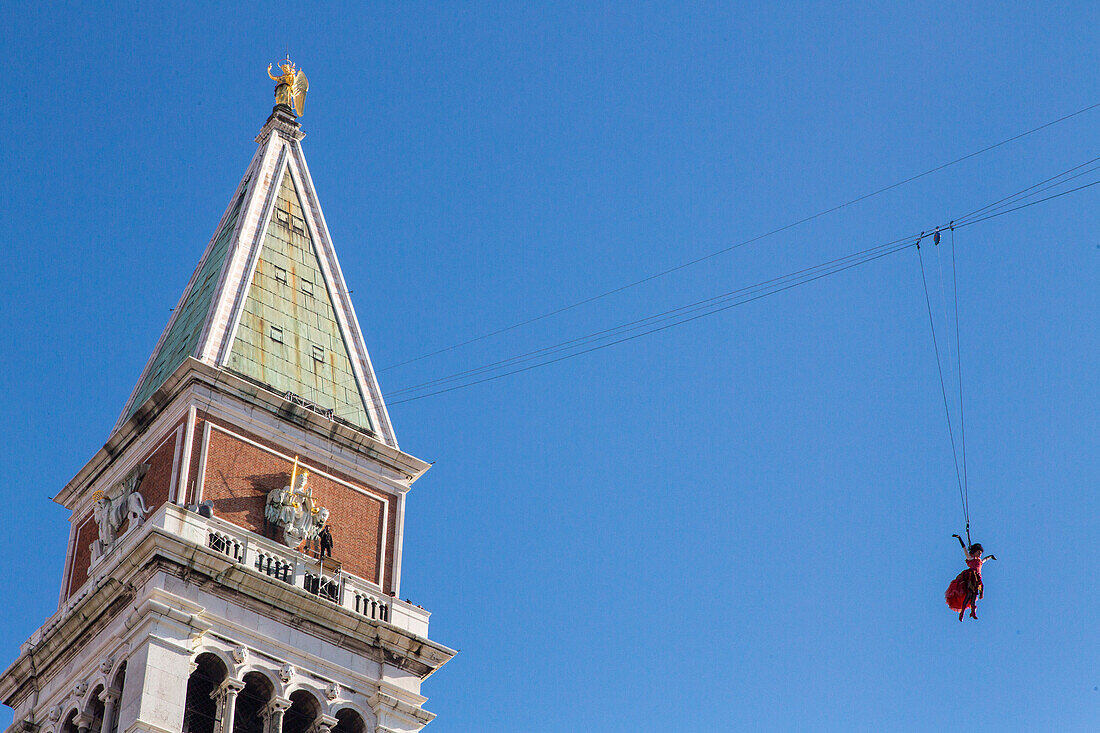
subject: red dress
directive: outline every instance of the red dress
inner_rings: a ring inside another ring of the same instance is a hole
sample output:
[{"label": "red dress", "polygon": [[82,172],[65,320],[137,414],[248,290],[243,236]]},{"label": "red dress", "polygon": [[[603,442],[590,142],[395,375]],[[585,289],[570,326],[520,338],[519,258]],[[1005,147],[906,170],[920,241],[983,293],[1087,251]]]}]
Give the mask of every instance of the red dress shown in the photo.
[{"label": "red dress", "polygon": [[978,598],[982,593],[981,567],[984,561],[979,558],[970,558],[966,561],[968,568],[960,573],[951,583],[945,593],[945,599],[948,606],[955,611],[961,611],[972,604],[973,599]]}]

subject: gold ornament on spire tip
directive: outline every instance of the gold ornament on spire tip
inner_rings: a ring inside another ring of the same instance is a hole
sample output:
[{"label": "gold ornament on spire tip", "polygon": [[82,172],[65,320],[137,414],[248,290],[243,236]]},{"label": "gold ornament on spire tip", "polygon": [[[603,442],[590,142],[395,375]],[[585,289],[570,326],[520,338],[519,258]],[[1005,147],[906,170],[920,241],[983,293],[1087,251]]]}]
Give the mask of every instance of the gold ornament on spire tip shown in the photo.
[{"label": "gold ornament on spire tip", "polygon": [[276,105],[282,104],[293,109],[296,115],[301,116],[305,97],[308,90],[308,80],[302,70],[296,69],[288,54],[285,60],[278,65],[283,74],[278,76],[272,75],[271,70],[273,65],[269,64],[267,71],[270,78],[278,83],[275,92]]}]

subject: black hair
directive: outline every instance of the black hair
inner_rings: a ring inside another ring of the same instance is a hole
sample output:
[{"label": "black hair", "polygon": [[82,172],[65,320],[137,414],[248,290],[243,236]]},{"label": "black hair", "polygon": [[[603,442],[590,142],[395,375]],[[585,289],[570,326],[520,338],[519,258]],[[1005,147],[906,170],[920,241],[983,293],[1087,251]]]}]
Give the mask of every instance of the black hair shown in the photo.
[{"label": "black hair", "polygon": [[976,553],[980,555],[984,550],[983,546],[979,543],[975,543],[970,545],[968,552],[968,554],[973,555]]}]

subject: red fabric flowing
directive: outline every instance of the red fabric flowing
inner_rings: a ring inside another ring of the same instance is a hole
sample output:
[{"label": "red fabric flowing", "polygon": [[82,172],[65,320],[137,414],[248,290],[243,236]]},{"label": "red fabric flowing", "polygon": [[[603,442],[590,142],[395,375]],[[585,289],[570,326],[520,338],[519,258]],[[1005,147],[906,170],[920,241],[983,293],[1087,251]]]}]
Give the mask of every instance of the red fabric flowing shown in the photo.
[{"label": "red fabric flowing", "polygon": [[961,611],[970,605],[970,601],[978,597],[982,589],[982,583],[980,571],[982,560],[971,559],[967,561],[968,568],[960,573],[950,584],[945,593],[945,599],[948,606],[955,611]]}]

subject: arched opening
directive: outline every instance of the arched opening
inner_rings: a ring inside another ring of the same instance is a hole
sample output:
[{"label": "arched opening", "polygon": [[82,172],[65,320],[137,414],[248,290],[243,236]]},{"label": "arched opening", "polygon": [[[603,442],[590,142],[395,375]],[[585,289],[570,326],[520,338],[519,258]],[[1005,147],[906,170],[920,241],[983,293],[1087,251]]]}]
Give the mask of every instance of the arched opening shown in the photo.
[{"label": "arched opening", "polygon": [[321,711],[321,707],[315,696],[304,690],[298,690],[290,695],[291,705],[284,714],[282,733],[305,733],[315,722]]},{"label": "arched opening", "polygon": [[59,733],[77,733],[77,728],[75,720],[77,716],[77,712],[74,708],[66,718],[65,721],[59,729]]},{"label": "arched opening", "polygon": [[333,728],[332,733],[365,733],[366,729],[366,723],[361,715],[357,712],[353,710],[345,708],[337,712],[335,716],[338,722]]},{"label": "arched opening", "polygon": [[188,679],[183,727],[183,733],[213,733],[218,716],[216,701],[210,696],[224,680],[227,675],[227,668],[214,654],[204,653],[196,658],[196,668]]},{"label": "arched opening", "polygon": [[126,662],[123,661],[116,672],[110,689],[112,690],[115,696],[115,702],[110,712],[109,719],[105,720],[102,727],[102,733],[117,733],[119,718],[119,713],[121,709],[121,700],[125,684]]},{"label": "arched opening", "polygon": [[86,712],[90,715],[92,719],[88,729],[89,733],[103,733],[105,705],[101,699],[101,695],[104,690],[103,686],[99,685],[93,691],[89,699],[89,703]]},{"label": "arched opening", "polygon": [[245,687],[237,694],[234,720],[233,733],[264,733],[264,711],[274,696],[275,690],[273,685],[263,674],[256,672],[249,672],[243,676]]}]

